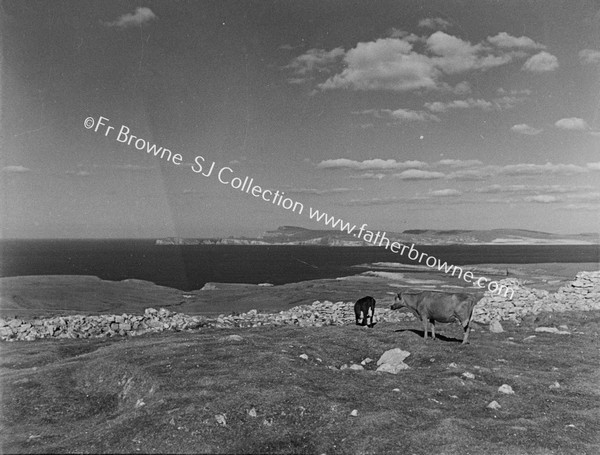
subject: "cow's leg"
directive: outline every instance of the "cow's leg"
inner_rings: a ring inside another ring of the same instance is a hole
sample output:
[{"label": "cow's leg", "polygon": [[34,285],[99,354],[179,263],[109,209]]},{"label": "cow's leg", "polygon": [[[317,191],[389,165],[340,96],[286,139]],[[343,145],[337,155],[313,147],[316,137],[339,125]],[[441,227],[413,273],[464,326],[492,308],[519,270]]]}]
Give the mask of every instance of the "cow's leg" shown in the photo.
[{"label": "cow's leg", "polygon": [[422,319],[424,331],[424,339],[427,340],[428,330],[428,321],[427,317],[423,316]]},{"label": "cow's leg", "polygon": [[430,320],[431,324],[431,328],[432,336],[433,340],[436,340],[435,331],[435,320],[432,319]]},{"label": "cow's leg", "polygon": [[467,344],[468,342],[468,338],[470,330],[470,321],[466,321],[466,323],[463,323],[464,334],[462,344]]},{"label": "cow's leg", "polygon": [[371,313],[370,318],[370,323],[371,327],[373,325],[374,311],[374,307],[373,305],[370,309]]},{"label": "cow's leg", "polygon": [[359,321],[361,312],[359,311],[355,311],[356,325],[360,325]]}]

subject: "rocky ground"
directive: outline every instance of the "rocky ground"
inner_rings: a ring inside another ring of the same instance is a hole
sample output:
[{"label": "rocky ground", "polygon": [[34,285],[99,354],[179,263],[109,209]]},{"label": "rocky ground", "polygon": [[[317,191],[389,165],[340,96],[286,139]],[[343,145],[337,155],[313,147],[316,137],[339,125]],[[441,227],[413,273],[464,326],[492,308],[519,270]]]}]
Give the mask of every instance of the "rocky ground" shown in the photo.
[{"label": "rocky ground", "polygon": [[[129,314],[115,315],[76,315],[29,319],[0,319],[0,340],[31,340],[50,337],[63,338],[79,338],[125,336],[134,336],[152,332],[194,330],[204,327],[248,327],[290,325],[321,327],[327,325],[342,325],[354,322],[353,302],[342,302],[316,301],[310,305],[303,305],[275,313],[261,313],[254,309],[241,314],[221,315],[215,318],[182,314],[163,308],[159,310],[147,308],[142,315]],[[474,322],[488,324],[505,320],[519,322],[523,317],[544,312],[581,311],[600,310],[600,272],[579,272],[574,280],[554,293],[525,286],[520,280],[512,278],[500,280],[500,284],[512,288],[515,294],[504,296],[487,291],[474,309]],[[411,314],[392,310],[381,305],[376,310],[378,321],[395,322],[414,318]]]}]

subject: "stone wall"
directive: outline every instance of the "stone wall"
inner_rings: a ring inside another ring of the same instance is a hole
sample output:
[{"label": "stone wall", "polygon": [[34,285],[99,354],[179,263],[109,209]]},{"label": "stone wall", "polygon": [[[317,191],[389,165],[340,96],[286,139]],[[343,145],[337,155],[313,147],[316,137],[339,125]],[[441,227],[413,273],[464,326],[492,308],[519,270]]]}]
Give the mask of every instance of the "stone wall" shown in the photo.
[{"label": "stone wall", "polygon": [[[134,336],[152,332],[194,330],[204,327],[251,327],[284,325],[317,326],[354,324],[355,318],[352,302],[315,302],[311,305],[298,306],[278,313],[258,313],[256,309],[242,314],[220,315],[216,318],[208,318],[201,316],[189,316],[162,308],[158,310],[151,308],[146,309],[144,315],[103,315],[87,316],[81,315],[40,318],[31,320],[17,319],[8,320],[0,319],[0,340],[32,340],[40,338],[80,338],[122,336]],[[600,310],[600,271],[578,273],[575,280],[568,285],[561,287],[556,294],[523,286],[522,282],[511,278],[499,281],[503,285],[512,287],[515,291],[512,299],[487,292],[475,308],[474,321],[486,324],[496,320],[508,320],[519,321],[522,317],[544,311],[577,311]],[[412,314],[401,311],[394,311],[380,303],[376,308],[375,321],[397,322],[415,318]]]},{"label": "stone wall", "polygon": [[600,310],[600,271],[581,272],[576,275],[576,279],[569,284],[560,288],[557,293],[551,293],[545,290],[540,290],[524,286],[521,281],[512,278],[499,280],[502,285],[511,287],[515,291],[511,300],[507,297],[487,292],[482,300],[476,305],[474,313],[474,321],[482,323],[489,323],[494,320],[509,320],[518,321],[528,314],[536,314],[543,311],[577,311]]}]

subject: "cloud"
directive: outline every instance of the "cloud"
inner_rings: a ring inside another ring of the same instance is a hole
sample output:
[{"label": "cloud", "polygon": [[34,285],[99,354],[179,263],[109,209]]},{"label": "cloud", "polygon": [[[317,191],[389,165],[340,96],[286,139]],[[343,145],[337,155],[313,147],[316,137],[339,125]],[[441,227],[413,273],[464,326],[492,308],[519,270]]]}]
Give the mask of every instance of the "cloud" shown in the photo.
[{"label": "cloud", "polygon": [[499,173],[505,175],[544,175],[542,174],[551,175],[559,174],[562,175],[571,175],[584,173],[589,171],[586,168],[572,164],[557,164],[547,163],[545,164],[523,164],[507,165],[501,168]]},{"label": "cloud", "polygon": [[517,37],[512,36],[505,32],[501,32],[493,37],[488,37],[487,40],[491,44],[500,48],[508,49],[513,48],[520,49],[535,50],[540,49],[544,49],[547,47],[525,36]]},{"label": "cloud", "polygon": [[157,16],[153,13],[151,9],[146,7],[138,7],[133,14],[129,13],[123,15],[119,17],[114,21],[110,22],[104,22],[104,25],[108,27],[116,27],[121,28],[134,27],[138,27],[153,20],[157,19]]},{"label": "cloud", "polygon": [[449,166],[454,168],[467,167],[480,166],[484,164],[479,160],[471,160],[449,159],[444,159],[437,162],[437,164],[444,166]]},{"label": "cloud", "polygon": [[423,104],[426,108],[433,112],[445,112],[451,109],[468,109],[477,108],[485,110],[491,110],[494,105],[489,101],[478,99],[469,98],[465,100],[455,100],[447,103],[441,102],[430,102]]},{"label": "cloud", "polygon": [[524,201],[528,202],[543,203],[553,203],[560,202],[563,200],[562,199],[556,196],[550,195],[534,195],[536,196],[532,196],[524,198]]},{"label": "cloud", "polygon": [[492,176],[497,175],[501,168],[498,166],[493,166],[489,165],[478,168],[470,169],[463,169],[449,173],[445,177],[450,180],[459,180],[474,181],[483,180]]},{"label": "cloud", "polygon": [[427,163],[419,161],[411,161],[399,162],[393,159],[384,160],[382,159],[372,159],[361,161],[357,161],[344,158],[340,158],[338,159],[324,160],[317,164],[317,167],[323,169],[340,169],[344,168],[348,169],[365,170],[391,170],[411,168],[428,167]]},{"label": "cloud", "polygon": [[588,169],[595,170],[600,170],[600,162],[595,162],[593,163],[587,163],[586,166]]},{"label": "cloud", "polygon": [[66,171],[65,174],[70,175],[81,177],[86,177],[91,175],[91,173],[87,171],[83,170],[78,170],[80,171]]},{"label": "cloud", "polygon": [[558,60],[555,56],[545,51],[543,51],[534,55],[527,60],[524,64],[522,68],[523,70],[536,73],[547,72],[556,70],[559,67]]},{"label": "cloud", "polygon": [[320,195],[340,193],[355,191],[355,189],[347,188],[332,188],[326,189],[304,188],[291,188],[284,191],[289,194],[303,194]]},{"label": "cloud", "polygon": [[544,131],[542,130],[544,129],[537,129],[526,124],[518,124],[511,127],[511,131],[526,135],[537,135]]},{"label": "cloud", "polygon": [[568,130],[583,131],[588,130],[589,126],[586,121],[580,118],[574,117],[569,118],[564,118],[559,120],[554,124],[558,128]]},{"label": "cloud", "polygon": [[459,190],[453,189],[440,189],[442,190],[437,190],[431,191],[427,194],[430,196],[437,197],[449,197],[458,196],[462,194]]},{"label": "cloud", "polygon": [[363,179],[376,179],[381,180],[387,175],[382,173],[377,173],[368,172],[358,175],[354,175],[350,176],[350,178]]},{"label": "cloud", "polygon": [[432,29],[437,30],[437,29],[444,30],[450,27],[452,23],[442,18],[437,17],[435,18],[425,18],[419,21],[418,26],[424,28],[428,28]]},{"label": "cloud", "polygon": [[586,49],[584,49],[579,52],[579,57],[582,62],[582,63],[589,64],[596,64],[600,63],[600,50]]},{"label": "cloud", "polygon": [[22,173],[27,173],[32,171],[28,168],[20,165],[10,165],[2,168],[1,171],[3,173],[8,173],[6,174],[15,173],[15,174]]},{"label": "cloud", "polygon": [[403,180],[429,180],[445,178],[443,173],[434,171],[428,171],[416,169],[409,169],[394,175],[394,177]]},{"label": "cloud", "polygon": [[577,192],[583,189],[589,189],[594,187],[589,186],[567,185],[530,185],[528,184],[506,185],[495,184],[475,189],[475,192],[480,193],[488,193],[492,194],[505,193],[534,194],[547,193],[560,194]]},{"label": "cloud", "polygon": [[356,112],[352,112],[353,114],[364,115],[372,115],[377,118],[384,118],[400,122],[427,121],[431,120],[436,121],[440,121],[439,117],[424,111],[418,111],[400,108],[395,110],[387,109],[370,109]]},{"label": "cloud", "polygon": [[313,48],[292,60],[291,63],[283,68],[292,70],[297,77],[288,79],[289,83],[299,83],[311,79],[313,73],[320,73],[324,72],[328,73],[332,70],[329,66],[340,61],[344,54],[343,48],[336,48],[330,51],[326,51],[322,49]]},{"label": "cloud", "polygon": [[[320,74],[326,74],[326,80],[316,85],[317,90],[349,89],[358,91],[381,90],[399,91],[428,90],[450,91],[464,94],[470,92],[470,86],[464,81],[452,88],[447,82],[442,81],[444,77],[480,70],[485,70],[504,65],[516,59],[522,59],[528,56],[530,51],[545,47],[524,36],[518,38],[502,33],[476,44],[438,30],[428,37],[421,37],[396,29],[391,29],[388,37],[366,42],[359,42],[347,51],[339,47],[330,51],[322,49],[312,49],[297,57],[284,68],[295,71],[289,82],[298,83],[300,79],[311,80]],[[534,71],[548,70],[552,65],[547,59],[557,59],[546,52],[540,52],[527,67]]]},{"label": "cloud", "polygon": [[148,171],[156,169],[154,168],[156,167],[131,164],[123,164],[121,165],[116,165],[110,166],[113,168],[118,170],[133,171]]}]

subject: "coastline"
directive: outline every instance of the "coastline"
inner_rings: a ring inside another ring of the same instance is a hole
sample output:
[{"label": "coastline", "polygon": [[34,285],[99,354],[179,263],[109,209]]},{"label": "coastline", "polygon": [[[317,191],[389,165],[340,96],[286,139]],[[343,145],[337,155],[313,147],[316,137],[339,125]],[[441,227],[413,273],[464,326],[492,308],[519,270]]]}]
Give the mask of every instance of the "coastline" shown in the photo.
[{"label": "coastline", "polygon": [[[34,317],[76,314],[118,314],[122,313],[143,314],[145,307],[164,308],[185,314],[206,316],[233,313],[243,313],[255,309],[261,312],[278,312],[294,306],[310,304],[315,301],[353,301],[365,295],[373,295],[380,305],[387,305],[398,288],[405,287],[454,291],[462,289],[467,291],[475,289],[466,287],[458,279],[446,276],[442,273],[420,270],[401,264],[396,267],[376,263],[367,265],[369,269],[359,274],[331,279],[319,279],[273,286],[269,285],[234,283],[207,283],[202,289],[187,291],[157,285],[149,281],[137,280],[110,281],[91,276],[67,275],[9,277],[0,279],[0,317]],[[572,280],[578,272],[600,270],[599,263],[543,263],[539,264],[480,264],[468,266],[483,272],[506,271],[500,278],[517,278],[529,286],[552,292]],[[387,274],[376,273],[383,270],[392,270]]]}]

